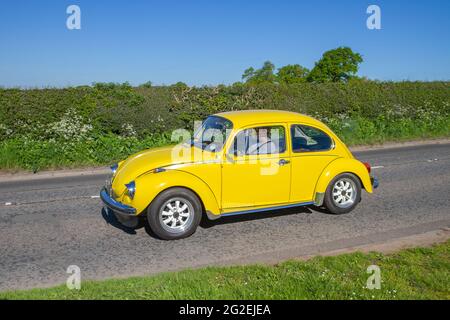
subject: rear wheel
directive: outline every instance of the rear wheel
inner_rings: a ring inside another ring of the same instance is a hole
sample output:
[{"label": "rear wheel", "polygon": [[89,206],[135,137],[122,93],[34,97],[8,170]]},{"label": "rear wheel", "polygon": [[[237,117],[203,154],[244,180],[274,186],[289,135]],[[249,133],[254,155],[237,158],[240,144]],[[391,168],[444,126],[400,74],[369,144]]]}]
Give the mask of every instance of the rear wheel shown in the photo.
[{"label": "rear wheel", "polygon": [[361,197],[361,184],[358,178],[354,175],[350,173],[345,173],[337,176],[331,181],[328,187],[325,195],[324,204],[327,209],[332,213],[336,214],[340,214],[347,213],[353,210],[360,201]]},{"label": "rear wheel", "polygon": [[174,188],[165,191],[158,195],[149,207],[147,211],[147,219],[150,227],[155,234],[162,239],[167,240],[173,240],[187,237],[193,234],[200,223],[202,212],[202,208],[199,198],[192,192],[183,188]]}]

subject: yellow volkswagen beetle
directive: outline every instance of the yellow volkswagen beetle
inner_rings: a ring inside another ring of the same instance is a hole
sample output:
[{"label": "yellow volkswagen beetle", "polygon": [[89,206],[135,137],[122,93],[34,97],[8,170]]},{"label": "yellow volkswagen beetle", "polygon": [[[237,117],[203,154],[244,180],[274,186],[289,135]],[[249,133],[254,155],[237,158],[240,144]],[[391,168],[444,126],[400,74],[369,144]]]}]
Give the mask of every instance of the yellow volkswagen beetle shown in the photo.
[{"label": "yellow volkswagen beetle", "polygon": [[323,206],[332,213],[339,214],[350,212],[360,202],[362,189],[371,194],[378,185],[378,181],[370,175],[370,165],[357,160],[343,143],[325,124],[308,116],[286,111],[252,110],[227,112],[209,116],[194,132],[194,136],[175,146],[152,149],[135,154],[111,167],[113,174],[111,181],[99,193],[107,211],[113,212],[121,223],[135,227],[140,218],[145,218],[153,232],[162,239],[178,239],[194,234],[203,214],[212,219],[228,216],[301,206]]}]

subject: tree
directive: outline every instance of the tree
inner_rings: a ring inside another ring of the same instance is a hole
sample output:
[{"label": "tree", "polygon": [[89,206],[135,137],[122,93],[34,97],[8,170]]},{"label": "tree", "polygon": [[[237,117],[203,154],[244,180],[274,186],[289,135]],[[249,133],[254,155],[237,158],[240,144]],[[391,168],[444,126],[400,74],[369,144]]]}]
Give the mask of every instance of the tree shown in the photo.
[{"label": "tree", "polygon": [[278,69],[277,78],[278,82],[280,83],[289,84],[305,82],[309,71],[308,69],[297,64],[293,65],[287,65],[283,67]]},{"label": "tree", "polygon": [[250,84],[273,83],[274,83],[276,78],[274,74],[275,67],[274,64],[269,61],[265,61],[261,69],[256,69],[256,70],[252,67],[249,68],[245,70],[243,76],[242,74],[242,78],[246,83]]},{"label": "tree", "polygon": [[185,83],[181,81],[180,81],[176,83],[171,85],[171,87],[180,88],[188,88],[189,86]]},{"label": "tree", "polygon": [[309,74],[308,77],[308,81],[315,82],[334,82],[347,81],[351,78],[354,77],[358,70],[358,65],[363,61],[362,56],[358,53],[353,52],[351,48],[347,47],[340,47],[335,49],[325,52],[320,60],[316,62],[315,66]]},{"label": "tree", "polygon": [[152,86],[152,82],[150,81],[148,81],[144,83],[139,86],[145,88],[151,88]]},{"label": "tree", "polygon": [[246,82],[247,82],[254,77],[255,71],[256,70],[252,67],[251,67],[247,69],[243,72],[242,79]]}]

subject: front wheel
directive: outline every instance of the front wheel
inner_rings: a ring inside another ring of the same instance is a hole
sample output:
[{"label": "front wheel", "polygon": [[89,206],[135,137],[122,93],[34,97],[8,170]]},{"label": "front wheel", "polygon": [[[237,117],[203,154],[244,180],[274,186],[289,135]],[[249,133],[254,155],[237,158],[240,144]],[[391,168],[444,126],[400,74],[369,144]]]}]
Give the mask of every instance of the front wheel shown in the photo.
[{"label": "front wheel", "polygon": [[358,178],[354,175],[350,173],[345,173],[337,176],[331,181],[327,188],[325,196],[324,203],[325,207],[332,213],[336,214],[340,214],[347,213],[353,210],[360,201],[361,197],[361,184]]},{"label": "front wheel", "polygon": [[167,240],[181,239],[189,236],[193,234],[200,223],[202,212],[202,206],[197,196],[192,192],[183,188],[174,188],[165,191],[158,195],[149,207],[147,211],[147,219],[150,227],[155,234],[162,239]]}]

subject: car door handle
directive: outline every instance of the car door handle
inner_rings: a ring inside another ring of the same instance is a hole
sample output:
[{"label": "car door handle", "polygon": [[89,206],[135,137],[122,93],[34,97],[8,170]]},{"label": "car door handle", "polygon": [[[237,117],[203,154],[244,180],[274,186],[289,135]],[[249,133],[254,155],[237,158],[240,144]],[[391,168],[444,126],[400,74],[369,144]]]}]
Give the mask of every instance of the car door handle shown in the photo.
[{"label": "car door handle", "polygon": [[279,160],[278,164],[281,166],[283,166],[290,163],[290,161],[288,160],[283,159]]}]

